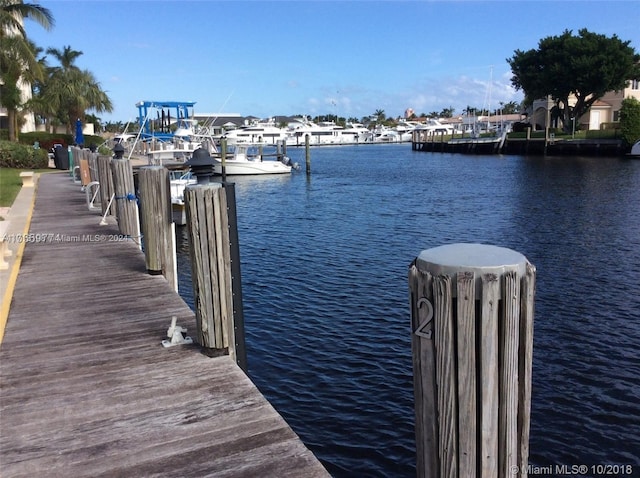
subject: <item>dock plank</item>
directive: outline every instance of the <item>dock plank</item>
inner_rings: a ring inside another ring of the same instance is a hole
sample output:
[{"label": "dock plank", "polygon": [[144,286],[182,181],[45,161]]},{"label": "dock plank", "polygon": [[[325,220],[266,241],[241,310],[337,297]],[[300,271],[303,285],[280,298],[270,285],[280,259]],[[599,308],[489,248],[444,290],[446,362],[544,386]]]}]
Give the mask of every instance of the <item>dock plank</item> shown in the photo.
[{"label": "dock plank", "polygon": [[108,226],[99,226],[100,216],[86,208],[84,195],[66,174],[53,173],[40,176],[30,233],[48,239],[26,244],[0,352],[0,469],[3,477],[52,476],[96,477],[129,476],[234,477],[238,476],[323,477],[329,474],[238,366],[227,356],[212,358],[202,355],[196,345],[166,349],[160,345],[173,316],[195,334],[195,319],[192,311],[162,277],[147,275],[142,252],[133,241],[88,240],[98,234],[117,239],[117,227],[112,219]]}]

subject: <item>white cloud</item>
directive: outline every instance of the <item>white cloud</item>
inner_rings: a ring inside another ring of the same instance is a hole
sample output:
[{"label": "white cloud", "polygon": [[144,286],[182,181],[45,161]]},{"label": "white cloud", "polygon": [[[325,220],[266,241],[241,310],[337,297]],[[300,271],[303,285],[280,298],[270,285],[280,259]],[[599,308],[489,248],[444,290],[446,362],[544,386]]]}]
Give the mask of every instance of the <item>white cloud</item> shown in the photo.
[{"label": "white cloud", "polygon": [[404,104],[399,106],[400,110],[409,107],[414,109],[418,113],[428,113],[432,111],[440,111],[446,108],[453,107],[456,114],[461,114],[467,106],[494,109],[498,108],[501,102],[506,103],[513,101],[518,102],[522,101],[522,94],[514,89],[510,82],[510,75],[504,75],[494,80],[476,78],[465,76],[429,79],[419,84],[414,85],[408,93],[398,96],[398,101],[404,101]]}]

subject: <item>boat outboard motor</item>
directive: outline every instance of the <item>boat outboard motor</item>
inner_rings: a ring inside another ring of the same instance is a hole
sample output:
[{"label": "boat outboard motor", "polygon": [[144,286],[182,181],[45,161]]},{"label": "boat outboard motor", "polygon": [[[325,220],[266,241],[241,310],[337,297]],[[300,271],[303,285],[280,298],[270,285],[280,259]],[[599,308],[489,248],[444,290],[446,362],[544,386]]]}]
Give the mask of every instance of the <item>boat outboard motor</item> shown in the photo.
[{"label": "boat outboard motor", "polygon": [[297,163],[292,163],[290,158],[287,156],[282,156],[281,161],[282,163],[286,165],[291,166],[291,168],[295,170],[299,170],[300,168],[299,164]]}]

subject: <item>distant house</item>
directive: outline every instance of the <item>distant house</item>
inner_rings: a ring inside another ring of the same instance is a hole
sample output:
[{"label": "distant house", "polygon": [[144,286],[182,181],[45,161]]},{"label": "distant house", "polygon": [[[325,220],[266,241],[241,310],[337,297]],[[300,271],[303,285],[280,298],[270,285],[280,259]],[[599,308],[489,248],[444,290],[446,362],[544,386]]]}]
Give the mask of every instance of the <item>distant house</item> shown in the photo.
[{"label": "distant house", "polygon": [[[606,123],[618,122],[620,118],[620,111],[622,102],[625,98],[634,97],[640,101],[640,80],[631,80],[627,83],[627,87],[620,91],[615,91],[607,92],[603,97],[596,101],[586,113],[576,120],[575,128],[586,130],[601,129],[602,125]],[[534,129],[540,130],[544,129],[546,124],[547,110],[554,107],[554,103],[544,98],[534,101],[529,118],[530,123],[534,125]],[[562,124],[557,124],[559,120],[555,120],[549,127],[560,127]]]}]

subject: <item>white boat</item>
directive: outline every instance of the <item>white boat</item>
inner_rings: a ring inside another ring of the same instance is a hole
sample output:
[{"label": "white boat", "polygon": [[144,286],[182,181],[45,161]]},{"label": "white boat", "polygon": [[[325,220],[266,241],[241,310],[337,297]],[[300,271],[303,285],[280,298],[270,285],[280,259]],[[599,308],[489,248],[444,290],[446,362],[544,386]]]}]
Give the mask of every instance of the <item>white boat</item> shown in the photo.
[{"label": "white boat", "polygon": [[172,214],[173,222],[178,225],[182,225],[186,224],[186,213],[184,199],[184,192],[187,185],[196,184],[197,182],[196,178],[190,172],[176,171],[171,171],[170,176],[170,185],[172,209]]},{"label": "white boat", "polygon": [[226,131],[224,135],[229,145],[244,144],[265,144],[274,145],[287,140],[288,136],[286,129],[278,127],[273,119],[268,119],[255,122],[247,126]]},{"label": "white boat", "polygon": [[146,155],[150,164],[155,165],[161,165],[166,161],[170,161],[183,162],[189,159],[192,155],[194,151],[203,145],[199,142],[188,140],[184,140],[177,138],[170,142],[152,142],[143,147],[146,151]]},{"label": "white boat", "polygon": [[435,119],[427,119],[427,123],[419,123],[415,126],[415,130],[425,131],[435,133],[443,133],[449,135],[454,134],[455,130],[454,126],[447,124],[442,124],[439,120]]},{"label": "white boat", "polygon": [[346,127],[342,130],[342,134],[343,138],[346,138],[347,142],[356,143],[373,142],[373,133],[361,123],[346,123]]},{"label": "white boat", "polygon": [[394,129],[400,136],[400,142],[410,142],[412,139],[412,134],[414,130],[418,127],[420,123],[413,121],[400,121]]},{"label": "white boat", "polygon": [[633,145],[629,154],[630,157],[636,158],[640,158],[640,140]]},{"label": "white boat", "polygon": [[[298,165],[290,162],[289,158],[282,156],[283,160],[275,159],[267,159],[264,155],[254,151],[256,145],[236,144],[233,153],[226,157],[224,167],[226,175],[252,175],[275,174],[285,174],[290,173],[292,169],[299,169]],[[214,173],[218,175],[222,175],[222,160],[217,156],[213,157],[214,165]]]},{"label": "white boat", "polygon": [[364,142],[370,142],[372,139],[372,133],[362,125],[358,123],[348,123],[346,128],[337,124],[332,121],[326,121],[315,123],[309,120],[305,116],[290,123],[287,128],[288,134],[287,145],[302,146],[306,144],[306,139],[308,136],[310,145],[329,145],[354,144]]},{"label": "white boat", "polygon": [[309,120],[305,116],[293,122],[289,123],[287,130],[288,135],[287,144],[292,145],[301,146],[306,144],[306,138],[309,138],[309,145],[316,145],[341,144],[343,141],[341,134],[343,128],[337,125],[333,122],[325,122],[315,123]]},{"label": "white boat", "polygon": [[401,135],[395,129],[382,125],[378,125],[374,130],[373,142],[382,143],[394,143],[401,142]]}]

